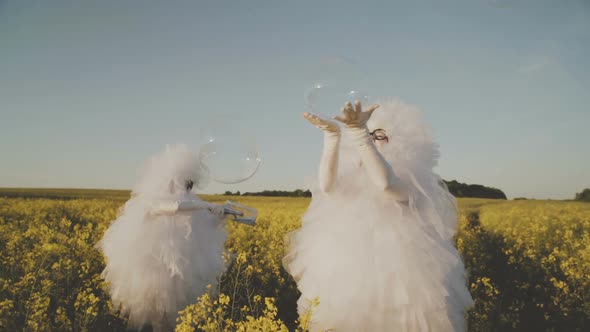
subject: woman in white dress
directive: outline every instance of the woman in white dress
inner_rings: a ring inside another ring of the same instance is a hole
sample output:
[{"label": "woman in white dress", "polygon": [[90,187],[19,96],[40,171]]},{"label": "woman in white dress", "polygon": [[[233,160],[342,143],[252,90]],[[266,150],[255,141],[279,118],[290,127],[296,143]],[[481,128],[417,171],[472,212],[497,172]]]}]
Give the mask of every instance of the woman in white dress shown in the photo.
[{"label": "woman in white dress", "polygon": [[[312,202],[303,218],[301,228],[290,235],[284,266],[296,281],[301,294],[298,304],[299,314],[307,312],[313,299],[319,299],[319,305],[312,309],[311,330],[360,331],[466,331],[465,310],[472,305],[472,299],[466,285],[466,271],[452,240],[457,224],[456,201],[433,170],[438,158],[438,150],[418,110],[399,101],[389,100],[363,111],[359,103],[346,105],[341,116],[333,121],[306,113],[305,118],[324,132],[324,148],[319,170],[318,186],[313,190]],[[340,130],[339,122],[345,126]]]},{"label": "woman in white dress", "polygon": [[206,291],[207,285],[216,283],[217,278],[226,268],[223,256],[226,234],[223,218],[224,206],[208,203],[198,198],[192,191],[194,185],[198,186],[206,177],[197,157],[186,145],[173,145],[147,162],[132,193],[132,197],[123,207],[117,219],[113,221],[98,245],[105,257],[107,264],[101,276],[107,281],[113,304],[128,316],[129,327],[139,329],[150,324],[156,331],[164,331],[173,329],[178,311],[194,301]]}]

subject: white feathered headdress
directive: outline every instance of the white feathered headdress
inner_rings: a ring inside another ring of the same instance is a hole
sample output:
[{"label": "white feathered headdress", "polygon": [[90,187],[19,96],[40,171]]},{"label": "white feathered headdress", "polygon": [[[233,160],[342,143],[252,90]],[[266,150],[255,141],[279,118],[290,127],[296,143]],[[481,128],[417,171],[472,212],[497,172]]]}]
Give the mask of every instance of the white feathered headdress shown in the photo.
[{"label": "white feathered headdress", "polygon": [[185,191],[187,181],[192,181],[195,187],[203,188],[207,180],[207,171],[199,161],[198,155],[186,145],[182,144],[176,144],[172,145],[167,145],[165,150],[150,158],[145,164],[140,173],[139,180],[136,184],[133,190],[133,195],[160,196],[175,193],[179,193]]},{"label": "white feathered headdress", "polygon": [[377,129],[384,129],[388,138],[388,143],[380,146],[380,150],[385,159],[391,164],[394,171],[405,183],[411,187],[412,195],[410,203],[412,209],[425,221],[433,225],[439,234],[445,238],[450,238],[455,233],[457,220],[456,211],[456,200],[448,191],[441,178],[432,170],[438,164],[439,154],[438,144],[434,142],[431,128],[425,121],[422,113],[417,107],[409,105],[397,99],[385,99],[377,103],[381,106],[372,115],[367,125],[370,131]]},{"label": "white feathered headdress", "polygon": [[422,112],[416,107],[405,103],[397,99],[386,99],[378,102],[380,106],[372,115],[367,125],[370,131],[377,129],[384,129],[389,140],[389,143],[381,146],[381,151],[385,158],[391,162],[395,162],[399,167],[423,168],[432,170],[437,164],[439,156],[438,145],[434,142],[431,129],[424,120]]}]

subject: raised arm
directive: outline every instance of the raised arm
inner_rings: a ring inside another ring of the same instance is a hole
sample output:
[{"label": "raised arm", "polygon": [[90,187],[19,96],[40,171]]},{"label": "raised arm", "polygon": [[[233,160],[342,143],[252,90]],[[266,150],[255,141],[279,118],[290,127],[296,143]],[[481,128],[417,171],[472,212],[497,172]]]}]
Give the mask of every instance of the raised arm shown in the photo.
[{"label": "raised arm", "polygon": [[214,204],[199,200],[176,200],[178,201],[161,202],[150,211],[150,214],[157,215],[173,215],[177,213],[184,212],[188,212],[201,210],[206,209],[214,214],[223,217],[223,205]]},{"label": "raised arm", "polygon": [[371,180],[378,188],[391,195],[398,201],[408,201],[408,193],[402,181],[396,176],[392,167],[384,158],[377,149],[366,125],[371,115],[379,106],[375,105],[371,106],[367,111],[362,111],[361,104],[357,101],[354,107],[350,102],[346,104],[342,111],[343,115],[334,118],[344,124],[347,131],[358,148],[361,159]]},{"label": "raised arm", "polygon": [[340,129],[337,123],[333,121],[325,119],[309,113],[304,113],[304,118],[324,132],[323,149],[319,170],[319,182],[320,190],[327,193],[332,190],[336,182],[339,152],[340,134]]}]

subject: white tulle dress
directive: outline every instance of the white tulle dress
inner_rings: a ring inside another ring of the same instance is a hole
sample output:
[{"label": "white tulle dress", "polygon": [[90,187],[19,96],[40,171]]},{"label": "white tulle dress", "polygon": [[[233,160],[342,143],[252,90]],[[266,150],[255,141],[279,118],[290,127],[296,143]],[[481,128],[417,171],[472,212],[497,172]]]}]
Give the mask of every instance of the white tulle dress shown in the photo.
[{"label": "white tulle dress", "polygon": [[164,331],[173,329],[177,313],[204,293],[208,284],[215,286],[217,278],[225,269],[223,254],[226,233],[222,219],[208,210],[213,206],[201,200],[185,187],[188,179],[198,185],[202,178],[197,157],[184,145],[167,146],[166,151],[154,157],[147,162],[129,200],[122,209],[118,218],[112,222],[98,246],[105,256],[106,266],[102,275],[108,283],[113,304],[121,310],[123,314],[128,314],[129,327],[138,329],[150,324],[154,330]]},{"label": "white tulle dress", "polygon": [[299,313],[303,314],[309,309],[311,300],[318,298],[320,305],[312,309],[312,330],[357,331],[466,331],[464,311],[472,305],[472,299],[466,285],[466,271],[452,240],[457,227],[456,202],[433,170],[438,158],[438,150],[418,110],[397,100],[386,100],[373,114],[367,125],[370,131],[378,128],[385,129],[390,142],[379,147],[381,154],[407,189],[409,200],[400,202],[371,183],[356,147],[344,131],[340,146],[338,172],[334,189],[327,193],[315,188],[309,208],[303,218],[301,228],[290,234],[284,266],[296,281],[301,294],[298,304]]}]

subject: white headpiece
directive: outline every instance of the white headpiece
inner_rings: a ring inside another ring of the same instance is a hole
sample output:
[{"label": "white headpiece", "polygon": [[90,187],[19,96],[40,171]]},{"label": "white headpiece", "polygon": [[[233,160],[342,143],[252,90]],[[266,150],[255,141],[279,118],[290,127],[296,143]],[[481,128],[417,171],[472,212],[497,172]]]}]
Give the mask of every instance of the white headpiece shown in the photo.
[{"label": "white headpiece", "polygon": [[167,145],[164,151],[150,158],[145,164],[140,173],[139,180],[132,191],[136,195],[160,196],[175,193],[185,192],[185,189],[187,181],[192,181],[195,187],[202,188],[205,184],[207,177],[207,173],[199,161],[197,154],[186,145],[182,144],[176,144],[172,145]]}]

